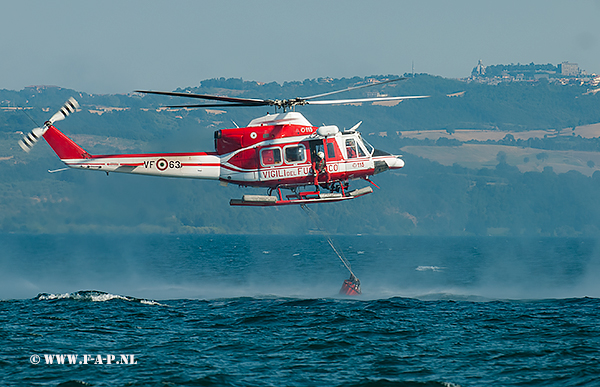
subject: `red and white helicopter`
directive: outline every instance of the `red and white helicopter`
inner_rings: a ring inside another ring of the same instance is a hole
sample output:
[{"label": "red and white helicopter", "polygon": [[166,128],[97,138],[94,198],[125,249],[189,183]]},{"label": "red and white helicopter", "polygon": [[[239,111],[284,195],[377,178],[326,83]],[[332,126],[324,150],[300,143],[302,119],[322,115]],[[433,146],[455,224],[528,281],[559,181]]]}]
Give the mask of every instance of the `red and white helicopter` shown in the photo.
[{"label": "red and white helicopter", "polygon": [[[370,185],[359,189],[349,190],[349,181],[359,179],[369,180],[370,176],[392,169],[398,169],[404,167],[404,161],[398,156],[376,149],[363,139],[357,129],[361,122],[345,132],[332,125],[317,127],[311,124],[301,113],[289,110],[299,105],[323,105],[386,101],[401,101],[407,99],[424,98],[428,96],[377,97],[339,100],[314,100],[322,97],[342,92],[394,82],[406,78],[400,78],[348,88],[308,97],[283,100],[270,100],[241,98],[173,92],[137,91],[141,93],[211,100],[220,102],[191,105],[168,106],[173,108],[252,107],[273,106],[284,111],[253,119],[247,127],[217,130],[214,135],[215,152],[91,155],[55,127],[54,123],[65,118],[79,108],[77,101],[72,98],[40,128],[34,129],[18,142],[25,151],[30,150],[40,137],[44,138],[67,167],[99,171],[216,180],[241,186],[264,187],[268,189],[267,195],[243,195],[243,199],[230,199],[230,205],[255,206],[272,206],[342,201],[352,199],[372,192]],[[288,189],[292,193],[284,195],[281,189]],[[315,186],[315,189],[301,190],[307,186]]]}]

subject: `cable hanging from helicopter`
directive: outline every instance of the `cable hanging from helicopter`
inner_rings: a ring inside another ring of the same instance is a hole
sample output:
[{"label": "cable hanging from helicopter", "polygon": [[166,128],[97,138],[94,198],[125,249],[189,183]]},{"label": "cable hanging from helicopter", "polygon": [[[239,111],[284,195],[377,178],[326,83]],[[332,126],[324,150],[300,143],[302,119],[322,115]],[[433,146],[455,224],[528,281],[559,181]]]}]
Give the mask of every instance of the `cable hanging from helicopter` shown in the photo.
[{"label": "cable hanging from helicopter", "polygon": [[305,204],[301,204],[301,207],[306,213],[315,223],[320,232],[325,236],[326,240],[350,274],[349,279],[344,280],[342,287],[339,292],[340,295],[355,296],[362,294],[360,281],[352,270],[350,263],[344,255],[341,249],[336,248],[332,236],[325,228],[319,218],[318,215]]}]

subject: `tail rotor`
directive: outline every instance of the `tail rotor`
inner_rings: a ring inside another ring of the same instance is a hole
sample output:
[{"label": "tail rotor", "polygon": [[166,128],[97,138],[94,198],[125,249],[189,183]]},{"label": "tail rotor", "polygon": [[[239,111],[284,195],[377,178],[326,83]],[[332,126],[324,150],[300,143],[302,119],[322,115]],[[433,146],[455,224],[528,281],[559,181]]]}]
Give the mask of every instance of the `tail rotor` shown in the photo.
[{"label": "tail rotor", "polygon": [[63,120],[72,113],[76,112],[79,107],[78,103],[75,99],[71,97],[61,108],[58,112],[57,112],[45,123],[43,127],[34,129],[22,138],[18,142],[20,146],[25,152],[29,152],[31,149],[39,139],[39,138],[43,136],[47,129],[57,121]]},{"label": "tail rotor", "polygon": [[46,124],[44,124],[48,126],[54,124],[54,122],[59,121],[64,119],[72,113],[74,113],[79,107],[78,103],[72,96],[63,106],[58,112],[54,114]]}]

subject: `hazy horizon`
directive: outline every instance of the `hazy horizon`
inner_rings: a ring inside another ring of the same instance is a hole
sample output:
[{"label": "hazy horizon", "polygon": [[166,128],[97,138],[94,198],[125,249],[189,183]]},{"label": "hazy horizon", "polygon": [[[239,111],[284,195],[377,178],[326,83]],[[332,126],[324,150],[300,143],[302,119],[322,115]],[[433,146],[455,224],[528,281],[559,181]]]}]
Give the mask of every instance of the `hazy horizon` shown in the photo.
[{"label": "hazy horizon", "polygon": [[499,4],[465,0],[449,2],[440,0],[422,1],[311,1],[284,3],[264,0],[249,2],[235,0],[212,3],[182,0],[175,3],[136,0],[93,3],[72,1],[48,2],[37,0],[26,0],[19,2],[4,2],[0,25],[4,38],[0,44],[3,55],[0,70],[3,75],[0,88],[18,90],[31,85],[53,85],[96,94],[128,93],[136,89],[170,90],[197,85],[201,80],[221,77],[263,82],[299,81],[323,77],[337,78],[383,74],[401,74],[414,71],[450,78],[467,77],[480,59],[486,64],[574,62],[590,73],[600,71],[600,33],[595,24],[600,5],[600,0],[587,0],[568,7],[564,2],[533,0],[524,3],[512,0]]}]

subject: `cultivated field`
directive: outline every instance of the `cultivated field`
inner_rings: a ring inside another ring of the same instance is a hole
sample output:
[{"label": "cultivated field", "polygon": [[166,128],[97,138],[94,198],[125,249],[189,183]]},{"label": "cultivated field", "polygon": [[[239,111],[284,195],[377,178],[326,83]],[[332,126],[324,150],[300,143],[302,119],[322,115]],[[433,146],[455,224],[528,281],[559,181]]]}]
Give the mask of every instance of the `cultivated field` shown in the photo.
[{"label": "cultivated field", "polygon": [[419,131],[406,131],[402,132],[402,137],[420,139],[429,139],[436,140],[442,137],[456,139],[463,142],[472,140],[483,141],[490,140],[497,141],[502,139],[507,135],[511,135],[516,139],[526,140],[530,138],[539,138],[559,136],[580,136],[584,138],[593,138],[600,137],[600,123],[590,125],[580,126],[573,128],[567,128],[560,130],[543,130],[516,132],[510,131],[478,130],[458,129],[452,135],[443,130]]},{"label": "cultivated field", "polygon": [[462,146],[451,147],[441,146],[407,146],[400,149],[404,153],[408,153],[438,162],[441,164],[449,166],[455,163],[461,166],[474,169],[485,168],[494,168],[498,163],[498,153],[503,151],[506,156],[506,162],[510,165],[517,166],[521,172],[532,171],[542,172],[545,167],[552,167],[555,173],[562,173],[572,170],[577,171],[585,175],[591,176],[595,171],[600,169],[600,152],[572,151],[556,151],[498,145],[463,144]]},{"label": "cultivated field", "polygon": [[[475,169],[484,168],[494,168],[499,162],[498,153],[503,152],[509,165],[517,166],[521,172],[532,171],[542,171],[546,167],[552,167],[555,173],[562,173],[572,170],[591,176],[596,170],[600,170],[600,152],[578,151],[561,151],[498,145],[476,144],[464,144],[460,146],[404,146],[400,151],[432,160],[444,165],[451,165],[455,163],[461,166]],[[497,141],[502,139],[509,134],[516,139],[523,139],[562,136],[580,136],[584,138],[595,138],[600,137],[600,123],[559,130],[545,130],[518,132],[482,130],[456,130],[452,135],[443,130],[421,131],[410,131],[402,132],[402,137],[408,138],[436,140],[443,137],[464,142],[472,140],[483,141],[490,140]],[[381,137],[388,133],[379,133]]]}]

